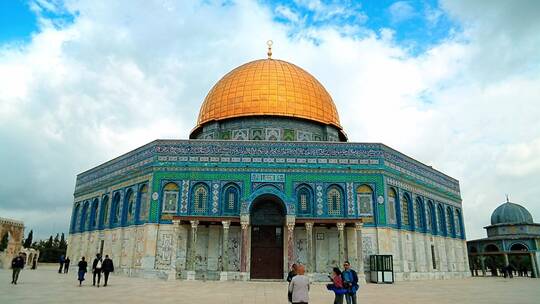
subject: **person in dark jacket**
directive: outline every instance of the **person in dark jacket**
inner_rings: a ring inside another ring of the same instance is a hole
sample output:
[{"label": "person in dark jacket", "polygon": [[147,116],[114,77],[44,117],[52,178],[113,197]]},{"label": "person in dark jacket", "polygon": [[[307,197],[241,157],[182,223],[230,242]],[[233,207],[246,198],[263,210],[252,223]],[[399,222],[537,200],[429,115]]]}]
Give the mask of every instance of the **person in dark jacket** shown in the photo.
[{"label": "person in dark jacket", "polygon": [[63,255],[61,255],[59,259],[59,266],[60,264],[59,268],[58,273],[62,273],[65,261],[65,256]]},{"label": "person in dark jacket", "polygon": [[[289,282],[289,284],[295,275],[296,277],[297,271],[297,265],[294,263],[293,263],[287,277],[287,282]],[[290,292],[288,292],[288,302],[291,303],[292,303],[292,293]]]},{"label": "person in dark jacket", "polygon": [[11,284],[15,284],[16,286],[21,270],[24,268],[25,262],[23,253],[22,252],[12,260],[11,267],[13,271],[12,276],[12,280]]},{"label": "person in dark jacket", "polygon": [[32,261],[32,265],[31,269],[34,270],[37,268],[37,258],[38,257],[34,256]]},{"label": "person in dark jacket", "polygon": [[93,286],[96,286],[96,275],[97,277],[97,287],[99,288],[101,278],[102,266],[102,258],[100,254],[98,253],[95,258],[92,265],[93,281]]},{"label": "person in dark jacket", "polygon": [[64,273],[67,274],[69,270],[70,262],[70,261],[69,257],[66,257],[64,265]]},{"label": "person in dark jacket", "polygon": [[114,272],[114,267],[113,262],[109,257],[107,254],[104,259],[102,265],[102,269],[104,276],[104,287],[107,286],[110,272]]},{"label": "person in dark jacket", "polygon": [[80,283],[79,286],[81,286],[83,281],[85,280],[85,275],[87,271],[87,268],[88,264],[85,260],[85,257],[82,257],[78,264],[78,279]]},{"label": "person in dark jacket", "polygon": [[356,272],[352,269],[349,261],[345,261],[343,265],[345,269],[342,273],[342,277],[344,286],[348,291],[345,295],[346,303],[349,304],[356,304],[357,302],[356,293],[359,288],[358,281],[358,277]]}]

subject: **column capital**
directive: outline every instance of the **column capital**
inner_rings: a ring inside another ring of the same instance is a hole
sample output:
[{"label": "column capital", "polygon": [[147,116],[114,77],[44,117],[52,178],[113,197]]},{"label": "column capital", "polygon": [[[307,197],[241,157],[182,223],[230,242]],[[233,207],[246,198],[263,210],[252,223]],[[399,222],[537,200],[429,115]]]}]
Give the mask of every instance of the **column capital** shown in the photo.
[{"label": "column capital", "polygon": [[295,222],[288,222],[286,223],[288,231],[292,232],[294,230],[295,226]]},{"label": "column capital", "polygon": [[343,222],[339,222],[336,224],[339,231],[343,231],[345,226],[345,223]]},{"label": "column capital", "polygon": [[314,225],[314,223],[312,222],[305,222],[306,231],[307,230],[312,230]]},{"label": "column capital", "polygon": [[191,227],[193,228],[197,228],[197,227],[199,223],[199,221],[197,220],[191,220],[190,223],[191,223]]},{"label": "column capital", "polygon": [[181,222],[181,220],[173,219],[175,220],[172,220],[173,225],[176,226],[180,226]]},{"label": "column capital", "polygon": [[241,222],[241,228],[242,230],[246,230],[248,228],[249,224],[249,222]]},{"label": "column capital", "polygon": [[363,227],[363,223],[361,222],[355,223],[355,227],[354,225],[355,230],[359,230]]},{"label": "column capital", "polygon": [[222,221],[223,229],[229,229],[230,227],[231,221]]}]

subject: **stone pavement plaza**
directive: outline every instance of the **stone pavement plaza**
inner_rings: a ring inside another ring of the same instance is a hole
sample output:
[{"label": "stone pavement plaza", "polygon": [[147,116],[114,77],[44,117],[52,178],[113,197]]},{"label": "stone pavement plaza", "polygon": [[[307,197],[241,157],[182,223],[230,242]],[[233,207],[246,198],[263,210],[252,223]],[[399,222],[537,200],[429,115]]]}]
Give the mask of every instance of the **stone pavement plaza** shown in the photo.
[{"label": "stone pavement plaza", "polygon": [[[19,285],[11,286],[11,270],[0,270],[0,303],[163,303],[248,303],[253,304],[286,303],[286,282],[223,282],[209,281],[205,282],[169,281],[111,276],[110,286],[97,288],[91,286],[91,276],[89,275],[81,288],[77,287],[76,274],[73,268],[68,275],[58,274],[52,266],[43,266],[34,271],[26,269],[21,273]],[[457,303],[540,303],[540,280],[519,278],[515,279],[491,278],[470,278],[459,280],[419,281],[409,282],[399,282],[393,285],[382,285],[370,284],[362,286],[358,303],[428,303],[432,304]],[[333,295],[327,291],[324,284],[317,283],[312,285],[310,293],[311,303],[333,303]]]}]

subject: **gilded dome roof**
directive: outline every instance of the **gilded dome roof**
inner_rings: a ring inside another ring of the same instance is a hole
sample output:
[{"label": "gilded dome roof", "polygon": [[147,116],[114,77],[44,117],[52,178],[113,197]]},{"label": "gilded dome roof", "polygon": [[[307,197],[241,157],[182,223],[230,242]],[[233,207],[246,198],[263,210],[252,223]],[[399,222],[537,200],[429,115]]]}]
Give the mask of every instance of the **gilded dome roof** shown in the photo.
[{"label": "gilded dome roof", "polygon": [[520,205],[509,202],[506,202],[496,208],[492,214],[491,219],[491,225],[502,224],[526,224],[524,223],[532,224],[533,220],[532,216],[527,209]]},{"label": "gilded dome roof", "polygon": [[240,66],[231,71],[218,81],[210,91],[202,104],[198,118],[196,130],[206,122],[215,121],[238,117],[267,115],[272,116],[282,116],[300,118],[334,126],[341,130],[340,123],[336,107],[330,95],[317,79],[301,68],[295,65],[281,60],[271,59],[262,59],[253,61]]}]

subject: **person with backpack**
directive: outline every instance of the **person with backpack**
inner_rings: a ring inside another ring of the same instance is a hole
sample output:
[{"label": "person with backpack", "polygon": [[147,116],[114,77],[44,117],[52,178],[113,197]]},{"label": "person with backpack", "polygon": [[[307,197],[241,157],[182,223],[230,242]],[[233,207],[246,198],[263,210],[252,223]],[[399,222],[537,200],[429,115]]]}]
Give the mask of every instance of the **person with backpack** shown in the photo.
[{"label": "person with backpack", "polygon": [[92,265],[93,279],[93,286],[96,286],[96,275],[97,277],[97,287],[99,288],[101,276],[102,268],[102,259],[100,254],[98,253],[95,258]]},{"label": "person with backpack", "polygon": [[107,254],[104,259],[102,265],[102,269],[104,276],[104,285],[102,286],[106,287],[108,283],[108,280],[110,272],[114,272],[114,267],[113,262],[109,257]]},{"label": "person with backpack", "polygon": [[348,290],[345,294],[345,299],[347,304],[357,304],[356,293],[359,288],[358,281],[358,276],[356,272],[352,269],[349,261],[345,261],[343,265],[345,269],[342,273],[342,277],[344,284],[344,288]]},{"label": "person with backpack", "polygon": [[327,289],[332,291],[335,293],[334,304],[343,304],[343,301],[344,295],[348,290],[344,288],[343,284],[342,273],[338,267],[334,267],[332,272],[330,276],[329,277],[332,282],[332,284],[327,284]]},{"label": "person with backpack", "polygon": [[[297,273],[297,267],[296,263],[293,263],[291,267],[291,269],[288,274],[287,279],[286,279],[289,284]],[[292,292],[288,291],[288,302],[291,303],[292,303]]]}]

